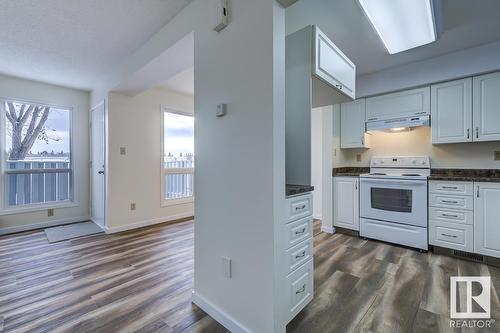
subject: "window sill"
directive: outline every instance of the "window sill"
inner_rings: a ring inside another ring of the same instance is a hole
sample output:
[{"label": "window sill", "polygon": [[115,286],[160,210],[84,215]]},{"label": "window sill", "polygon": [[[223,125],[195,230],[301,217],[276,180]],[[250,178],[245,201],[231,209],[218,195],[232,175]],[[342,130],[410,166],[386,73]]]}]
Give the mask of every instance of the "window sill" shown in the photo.
[{"label": "window sill", "polygon": [[172,206],[181,205],[191,203],[195,202],[194,201],[194,197],[190,197],[186,198],[173,199],[163,200],[162,202],[161,207],[165,207]]},{"label": "window sill", "polygon": [[69,202],[55,203],[51,204],[29,205],[17,208],[8,208],[0,210],[0,216],[9,215],[14,215],[19,214],[36,212],[43,211],[50,209],[55,209],[72,208],[80,206],[75,202],[71,202],[67,201]]}]

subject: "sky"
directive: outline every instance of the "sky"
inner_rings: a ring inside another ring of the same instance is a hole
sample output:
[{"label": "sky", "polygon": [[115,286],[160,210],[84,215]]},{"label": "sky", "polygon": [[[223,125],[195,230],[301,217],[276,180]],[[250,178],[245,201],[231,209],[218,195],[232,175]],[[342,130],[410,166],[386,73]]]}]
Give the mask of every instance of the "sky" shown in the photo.
[{"label": "sky", "polygon": [[[53,149],[56,153],[62,151],[66,153],[70,153],[70,109],[50,108],[49,117],[45,123],[45,127],[51,139],[47,144],[44,140],[37,139],[30,151],[34,153],[45,151],[51,152]],[[6,127],[6,137],[7,151],[10,151],[12,147],[11,133],[12,133],[10,122],[5,117]],[[30,121],[28,120],[24,130],[26,131]]]},{"label": "sky", "polygon": [[189,153],[194,155],[194,118],[191,116],[181,115],[168,112],[164,112],[164,128],[165,132],[164,141],[164,147],[165,155],[171,154],[177,157],[181,153],[184,155]]}]

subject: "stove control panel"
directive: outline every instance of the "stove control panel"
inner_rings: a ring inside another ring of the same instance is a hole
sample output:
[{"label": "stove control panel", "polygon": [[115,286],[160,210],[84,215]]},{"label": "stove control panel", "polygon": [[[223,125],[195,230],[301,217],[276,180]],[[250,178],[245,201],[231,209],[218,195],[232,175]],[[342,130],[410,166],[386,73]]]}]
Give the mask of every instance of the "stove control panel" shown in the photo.
[{"label": "stove control panel", "polygon": [[430,168],[430,160],[428,156],[422,156],[418,157],[375,157],[371,159],[370,167],[396,168],[419,168],[426,169]]}]

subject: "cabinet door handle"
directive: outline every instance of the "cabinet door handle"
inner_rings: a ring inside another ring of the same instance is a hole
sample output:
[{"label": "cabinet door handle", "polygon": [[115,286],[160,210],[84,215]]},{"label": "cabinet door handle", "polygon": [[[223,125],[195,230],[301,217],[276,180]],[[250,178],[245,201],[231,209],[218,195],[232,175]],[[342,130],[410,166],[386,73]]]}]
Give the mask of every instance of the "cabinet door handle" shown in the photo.
[{"label": "cabinet door handle", "polygon": [[476,195],[478,199],[480,196],[480,189],[478,185],[477,187],[477,192]]},{"label": "cabinet door handle", "polygon": [[295,209],[296,211],[305,209],[306,207],[305,203],[304,205],[295,207]]},{"label": "cabinet door handle", "polygon": [[306,229],[307,228],[303,228],[303,229],[299,231],[295,231],[295,235],[299,235],[305,233]]},{"label": "cabinet door handle", "polygon": [[424,114],[428,113],[424,111],[422,112],[416,112],[413,114],[418,115]]},{"label": "cabinet door handle", "polygon": [[301,289],[298,290],[294,293],[298,294],[303,293],[305,291],[306,287],[305,283],[301,288]]},{"label": "cabinet door handle", "polygon": [[447,237],[453,238],[457,238],[457,236],[455,235],[451,235],[442,233],[441,235]]},{"label": "cabinet door handle", "polygon": [[458,216],[456,215],[452,215],[443,213],[442,215],[443,217],[454,218],[458,218]]},{"label": "cabinet door handle", "polygon": [[369,118],[368,121],[373,121],[379,119],[377,118]]},{"label": "cabinet door handle", "polygon": [[459,188],[452,186],[442,186],[443,189],[451,189],[456,190]]},{"label": "cabinet door handle", "polygon": [[355,189],[358,190],[358,182],[356,179],[355,184]]},{"label": "cabinet door handle", "polygon": [[476,127],[476,137],[478,140],[479,136],[479,127]]},{"label": "cabinet door handle", "polygon": [[362,137],[361,140],[361,145],[365,146],[364,145],[364,137]]},{"label": "cabinet door handle", "polygon": [[341,90],[342,90],[343,86],[340,84],[336,84],[336,87]]},{"label": "cabinet door handle", "polygon": [[443,203],[455,204],[459,204],[458,203],[457,201],[446,200],[442,200]]},{"label": "cabinet door handle", "polygon": [[297,259],[305,257],[306,253],[305,249],[300,255],[296,255],[295,258]]},{"label": "cabinet door handle", "polygon": [[467,139],[470,139],[470,128],[467,128]]}]

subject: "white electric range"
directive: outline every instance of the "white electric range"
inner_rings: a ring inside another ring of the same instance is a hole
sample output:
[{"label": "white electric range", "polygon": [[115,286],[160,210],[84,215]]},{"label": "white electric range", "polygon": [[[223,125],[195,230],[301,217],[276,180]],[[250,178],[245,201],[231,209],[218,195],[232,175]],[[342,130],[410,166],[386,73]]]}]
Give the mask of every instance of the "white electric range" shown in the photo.
[{"label": "white electric range", "polygon": [[428,234],[427,230],[428,222],[427,208],[428,204],[428,184],[427,179],[430,174],[430,162],[429,157],[373,157],[370,163],[370,173],[360,175],[360,236],[408,246],[424,250],[428,250]]}]

